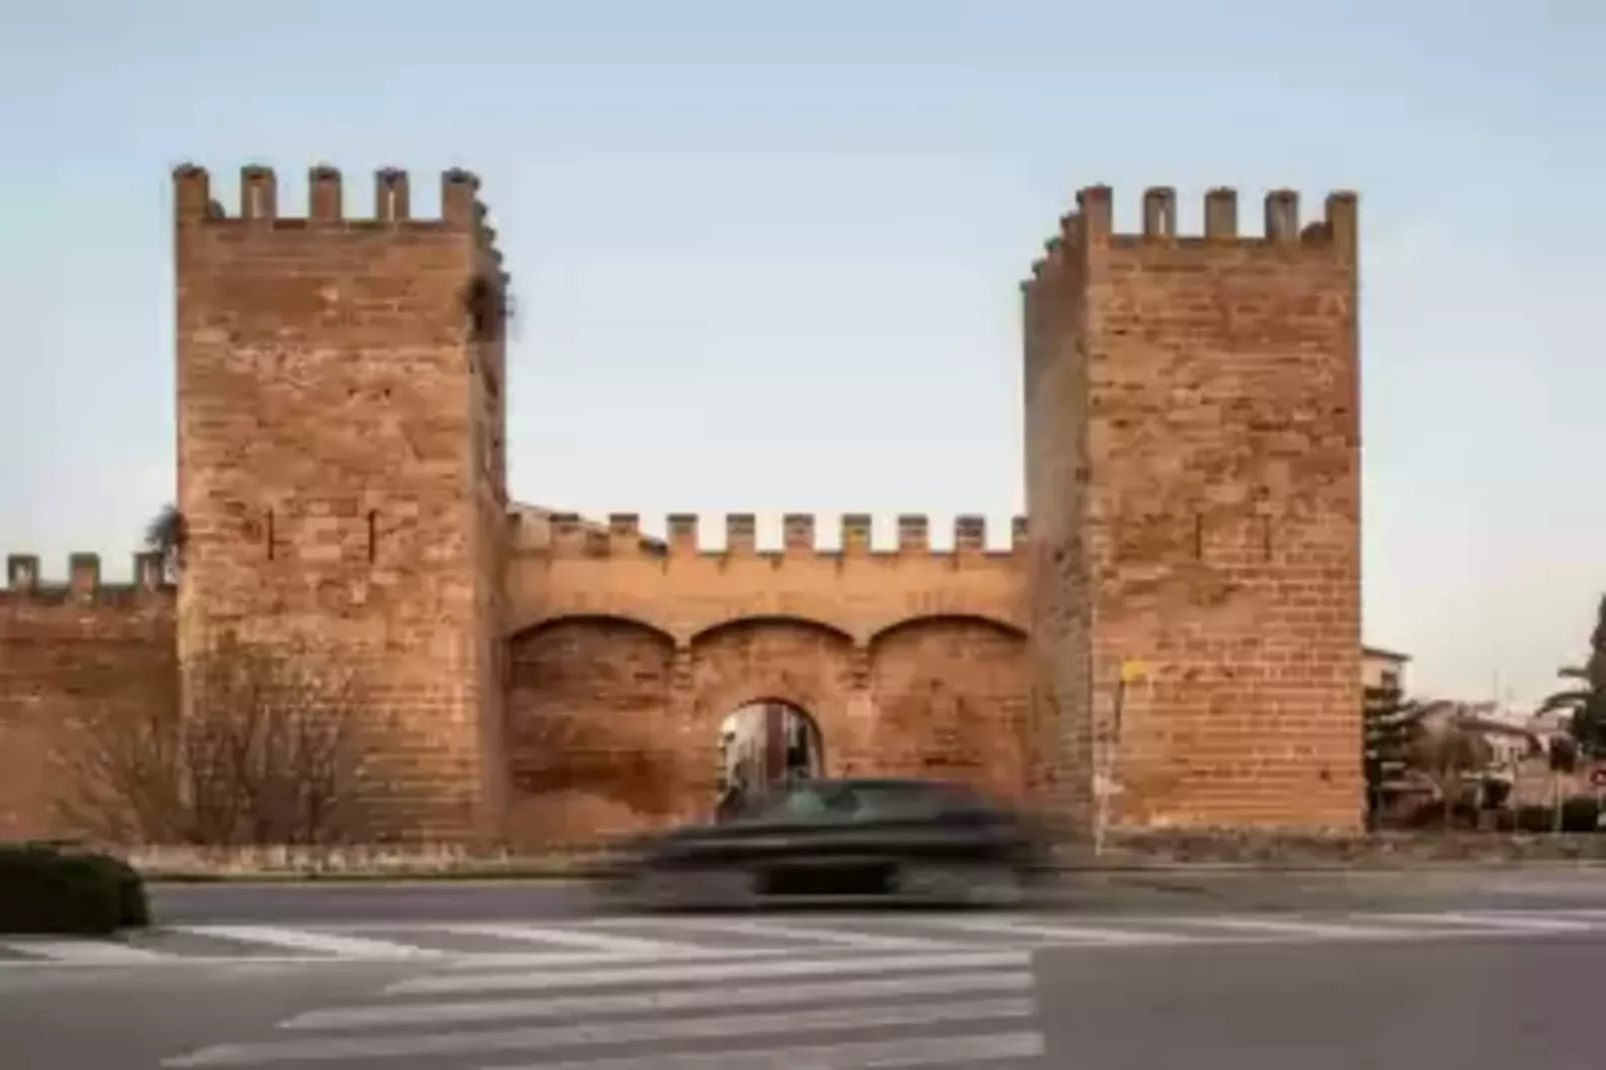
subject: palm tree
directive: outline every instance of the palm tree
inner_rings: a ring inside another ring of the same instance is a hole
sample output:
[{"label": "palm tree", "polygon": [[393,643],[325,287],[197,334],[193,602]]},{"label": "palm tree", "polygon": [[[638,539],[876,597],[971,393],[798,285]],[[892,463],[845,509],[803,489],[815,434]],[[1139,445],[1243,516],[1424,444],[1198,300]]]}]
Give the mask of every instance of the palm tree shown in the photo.
[{"label": "palm tree", "polygon": [[1597,620],[1591,639],[1591,654],[1584,666],[1565,667],[1558,672],[1559,677],[1570,682],[1570,686],[1551,695],[1540,704],[1535,716],[1558,711],[1568,714],[1567,728],[1582,753],[1592,758],[1606,758],[1606,596],[1602,596],[1597,614]]},{"label": "palm tree", "polygon": [[186,527],[183,515],[174,504],[169,503],[163,507],[147,525],[144,534],[144,543],[147,549],[160,554],[165,576],[169,582],[177,582],[183,566],[183,554],[187,539]]}]

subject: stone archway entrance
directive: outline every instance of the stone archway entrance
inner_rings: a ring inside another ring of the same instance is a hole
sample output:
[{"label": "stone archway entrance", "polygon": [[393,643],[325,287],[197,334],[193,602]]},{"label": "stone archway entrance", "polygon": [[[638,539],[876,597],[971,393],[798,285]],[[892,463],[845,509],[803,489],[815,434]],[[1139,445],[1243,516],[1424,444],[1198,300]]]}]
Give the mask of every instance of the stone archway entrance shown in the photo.
[{"label": "stone archway entrance", "polygon": [[782,700],[762,699],[740,706],[725,717],[719,726],[718,753],[718,792],[723,800],[734,790],[746,797],[762,795],[787,782],[822,777],[825,768],[823,735],[814,717],[797,705]]}]

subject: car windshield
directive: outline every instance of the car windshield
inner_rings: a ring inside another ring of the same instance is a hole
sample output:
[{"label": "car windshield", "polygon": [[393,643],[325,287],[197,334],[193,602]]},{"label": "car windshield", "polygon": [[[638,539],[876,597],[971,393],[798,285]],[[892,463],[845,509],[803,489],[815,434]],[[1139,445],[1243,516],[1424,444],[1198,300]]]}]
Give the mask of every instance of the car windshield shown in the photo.
[{"label": "car windshield", "polygon": [[857,784],[835,783],[814,783],[793,785],[760,802],[742,819],[762,821],[839,821],[928,819],[950,812],[969,809],[979,803],[964,792],[922,783],[865,782]]},{"label": "car windshield", "polygon": [[792,787],[758,807],[751,816],[758,820],[808,821],[828,819],[835,820],[849,820],[858,809],[857,801],[852,791],[841,785],[809,784]]}]

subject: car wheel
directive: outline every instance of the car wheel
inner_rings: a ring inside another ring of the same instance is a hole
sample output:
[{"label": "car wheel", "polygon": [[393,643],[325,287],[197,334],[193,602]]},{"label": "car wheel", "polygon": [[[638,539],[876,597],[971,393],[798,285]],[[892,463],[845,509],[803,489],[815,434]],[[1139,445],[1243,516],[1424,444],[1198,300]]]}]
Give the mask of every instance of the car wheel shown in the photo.
[{"label": "car wheel", "polygon": [[1017,868],[1004,864],[976,866],[967,894],[967,904],[985,907],[1013,907],[1021,905],[1026,900],[1026,887],[1021,873]]},{"label": "car wheel", "polygon": [[965,874],[960,867],[929,862],[909,862],[901,865],[896,874],[894,890],[897,895],[925,904],[948,904],[961,902],[964,898],[966,885]]},{"label": "car wheel", "polygon": [[895,890],[918,901],[929,904],[1001,907],[1018,905],[1025,899],[1025,891],[1020,876],[1014,868],[1006,865],[910,863],[900,867]]},{"label": "car wheel", "polygon": [[756,883],[751,873],[741,869],[649,869],[639,875],[636,884],[636,898],[642,907],[650,911],[717,910],[734,910],[749,907],[756,901]]}]

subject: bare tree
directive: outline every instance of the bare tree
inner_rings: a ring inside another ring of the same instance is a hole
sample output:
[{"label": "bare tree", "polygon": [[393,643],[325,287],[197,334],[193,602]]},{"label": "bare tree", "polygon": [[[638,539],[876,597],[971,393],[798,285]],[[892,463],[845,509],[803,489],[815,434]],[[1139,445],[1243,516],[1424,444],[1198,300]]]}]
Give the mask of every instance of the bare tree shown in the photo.
[{"label": "bare tree", "polygon": [[[1453,826],[1455,806],[1460,802],[1468,775],[1484,771],[1494,758],[1493,747],[1457,704],[1430,701],[1418,707],[1419,729],[1409,745],[1409,764],[1424,773],[1431,779],[1441,798],[1446,829]],[[1436,723],[1426,715],[1442,711],[1447,715]]]},{"label": "bare tree", "polygon": [[248,644],[227,637],[182,668],[187,686],[181,695],[178,666],[166,665],[146,679],[121,679],[89,703],[91,709],[60,756],[74,790],[61,802],[63,819],[86,834],[115,841],[226,846],[347,842],[360,838],[374,791],[363,775],[379,718],[350,675],[316,670],[310,660],[296,652]]}]

